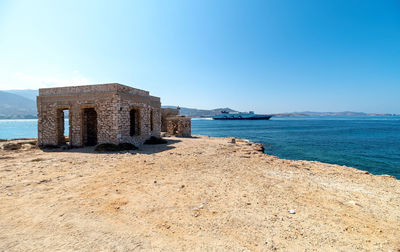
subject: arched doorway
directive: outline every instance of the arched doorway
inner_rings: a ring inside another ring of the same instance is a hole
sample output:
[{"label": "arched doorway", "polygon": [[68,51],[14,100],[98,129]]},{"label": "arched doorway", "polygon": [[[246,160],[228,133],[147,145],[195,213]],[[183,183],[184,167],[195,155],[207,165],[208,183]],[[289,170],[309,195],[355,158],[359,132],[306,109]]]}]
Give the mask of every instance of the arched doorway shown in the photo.
[{"label": "arched doorway", "polygon": [[84,108],[83,111],[83,144],[86,146],[93,146],[97,144],[97,113],[94,108]]}]

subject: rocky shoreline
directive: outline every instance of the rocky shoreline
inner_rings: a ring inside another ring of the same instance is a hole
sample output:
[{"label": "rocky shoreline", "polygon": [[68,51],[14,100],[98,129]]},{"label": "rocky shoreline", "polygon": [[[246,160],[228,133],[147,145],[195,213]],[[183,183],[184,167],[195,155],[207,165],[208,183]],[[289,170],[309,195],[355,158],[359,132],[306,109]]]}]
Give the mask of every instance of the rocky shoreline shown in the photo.
[{"label": "rocky shoreline", "polygon": [[0,143],[0,251],[39,250],[43,251],[66,250],[106,250],[129,251],[133,250],[172,251],[267,251],[271,250],[284,251],[327,250],[396,251],[400,249],[400,182],[391,176],[370,174],[353,168],[310,161],[291,161],[264,154],[262,145],[239,139],[196,136],[192,138],[167,137],[168,144],[146,145],[137,150],[109,153],[95,153],[92,148],[81,148],[66,150],[39,150],[30,139],[4,141]]}]

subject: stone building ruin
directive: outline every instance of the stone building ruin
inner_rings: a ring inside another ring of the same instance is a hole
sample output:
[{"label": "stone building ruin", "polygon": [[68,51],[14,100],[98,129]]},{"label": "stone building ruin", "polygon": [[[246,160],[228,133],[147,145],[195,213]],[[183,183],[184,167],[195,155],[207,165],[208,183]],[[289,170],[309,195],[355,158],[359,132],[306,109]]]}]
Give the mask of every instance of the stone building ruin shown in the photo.
[{"label": "stone building ruin", "polygon": [[179,115],[180,111],[179,107],[175,109],[171,108],[162,108],[161,118],[161,122],[162,122],[161,128],[163,132],[167,132],[168,135],[174,135],[180,137],[190,137],[191,135],[191,119],[183,116]]},{"label": "stone building ruin", "polygon": [[[161,105],[159,97],[150,96],[148,91],[137,89],[116,83],[104,84],[81,86],[39,89],[39,96],[37,97],[38,119],[38,142],[39,146],[59,146],[67,144],[78,147],[83,146],[90,146],[103,143],[111,143],[115,144],[126,143],[131,143],[135,145],[140,145],[151,136],[160,137],[161,127]],[[64,137],[65,111],[68,111],[69,127],[69,138]]]},{"label": "stone building ruin", "polygon": [[167,123],[167,118],[172,117],[178,116],[180,112],[180,108],[179,107],[177,108],[162,108],[161,113],[161,131],[163,132],[167,132],[167,127],[168,121]]},{"label": "stone building ruin", "polygon": [[181,116],[174,116],[176,117],[171,117],[167,118],[167,133],[170,135],[174,135],[180,137],[191,137],[191,120],[192,119]]}]

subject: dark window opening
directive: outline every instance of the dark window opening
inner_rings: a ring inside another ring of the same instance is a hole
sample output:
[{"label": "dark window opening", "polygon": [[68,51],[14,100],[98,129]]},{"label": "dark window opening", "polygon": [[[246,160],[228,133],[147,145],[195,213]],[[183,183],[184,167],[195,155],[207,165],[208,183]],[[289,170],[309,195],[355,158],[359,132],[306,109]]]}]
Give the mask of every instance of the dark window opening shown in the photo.
[{"label": "dark window opening", "polygon": [[130,112],[130,136],[140,135],[140,120],[139,122],[140,115],[138,109],[131,109]]},{"label": "dark window opening", "polygon": [[83,141],[84,145],[89,146],[93,146],[97,144],[97,113],[94,108],[85,108],[83,111]]},{"label": "dark window opening", "polygon": [[153,110],[151,110],[150,117],[150,124],[151,132],[153,132],[154,128],[154,117],[153,119],[154,115]]}]

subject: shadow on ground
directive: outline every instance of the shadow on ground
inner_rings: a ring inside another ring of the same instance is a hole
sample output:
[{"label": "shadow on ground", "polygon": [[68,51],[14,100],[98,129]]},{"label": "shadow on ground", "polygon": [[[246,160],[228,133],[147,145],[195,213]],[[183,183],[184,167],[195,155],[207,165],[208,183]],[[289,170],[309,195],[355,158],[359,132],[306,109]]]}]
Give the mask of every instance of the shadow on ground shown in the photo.
[{"label": "shadow on ground", "polygon": [[79,153],[100,154],[98,155],[105,154],[125,153],[136,154],[153,154],[176,148],[174,146],[170,146],[176,143],[180,142],[180,140],[172,139],[166,139],[168,143],[162,144],[144,144],[141,146],[136,150],[113,151],[102,151],[100,152],[94,151],[95,147],[96,146],[80,147],[68,149],[58,148],[42,148],[42,151],[47,152],[66,152]]}]

